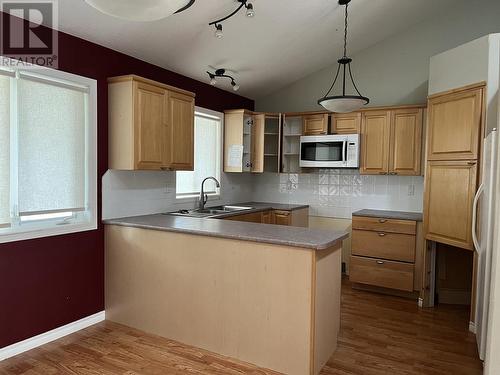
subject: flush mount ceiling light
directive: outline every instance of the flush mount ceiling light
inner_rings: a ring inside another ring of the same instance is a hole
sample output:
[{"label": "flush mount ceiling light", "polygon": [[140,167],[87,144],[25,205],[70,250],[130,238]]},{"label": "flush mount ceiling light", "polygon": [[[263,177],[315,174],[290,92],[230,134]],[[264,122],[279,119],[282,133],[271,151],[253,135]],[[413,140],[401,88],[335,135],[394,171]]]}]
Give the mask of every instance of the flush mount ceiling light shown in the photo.
[{"label": "flush mount ceiling light", "polygon": [[215,29],[215,35],[218,39],[223,37],[223,28],[221,22],[222,22],[230,18],[236,14],[244,7],[246,8],[246,16],[251,18],[255,16],[255,12],[252,3],[248,2],[248,0],[237,0],[240,4],[237,9],[227,16],[213,22],[209,23],[210,26],[214,25]]},{"label": "flush mount ceiling light", "polygon": [[226,74],[226,70],[224,69],[218,69],[213,73],[206,71],[210,78],[210,84],[214,86],[217,84],[217,79],[220,78],[227,78],[231,80],[231,84],[233,88],[234,91],[238,91],[240,87],[237,84],[235,80],[232,76]]},{"label": "flush mount ceiling light", "polygon": [[[363,106],[369,103],[369,99],[361,95],[355,83],[352,74],[350,64],[353,60],[347,56],[347,38],[348,16],[348,5],[351,0],[339,0],[339,5],[345,5],[345,21],[344,44],[344,52],[343,57],[338,60],[338,68],[333,82],[329,90],[318,102],[322,106],[327,110],[332,112],[345,113],[351,112],[359,109]],[[336,83],[342,68],[342,75],[343,73],[342,84],[342,95],[330,95],[330,94]],[[358,95],[346,95],[346,77],[347,71],[353,86]]]},{"label": "flush mount ceiling light", "polygon": [[153,21],[165,18],[177,13],[184,11],[193,5],[196,0],[144,0],[140,1],[134,0],[84,0],[90,5],[105,14],[126,20],[137,21]]}]

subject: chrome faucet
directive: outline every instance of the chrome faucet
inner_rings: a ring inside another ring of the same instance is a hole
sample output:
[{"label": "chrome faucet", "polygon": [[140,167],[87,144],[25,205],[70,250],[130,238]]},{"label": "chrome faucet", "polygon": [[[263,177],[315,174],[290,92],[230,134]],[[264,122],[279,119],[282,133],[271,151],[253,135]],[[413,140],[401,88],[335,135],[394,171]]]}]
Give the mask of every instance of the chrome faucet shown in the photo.
[{"label": "chrome faucet", "polygon": [[201,184],[201,188],[198,206],[198,210],[200,211],[204,210],[205,206],[206,203],[208,199],[208,195],[204,193],[204,185],[205,181],[209,180],[213,180],[216,184],[216,188],[220,188],[220,184],[218,180],[214,177],[208,177],[204,179]]}]

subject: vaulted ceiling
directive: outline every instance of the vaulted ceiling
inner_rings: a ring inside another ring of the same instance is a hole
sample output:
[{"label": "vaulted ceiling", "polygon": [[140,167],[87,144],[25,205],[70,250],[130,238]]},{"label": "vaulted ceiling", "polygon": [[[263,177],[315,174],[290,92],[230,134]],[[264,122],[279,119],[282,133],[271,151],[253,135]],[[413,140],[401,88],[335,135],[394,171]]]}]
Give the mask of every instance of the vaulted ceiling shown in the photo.
[{"label": "vaulted ceiling", "polygon": [[[150,22],[131,22],[111,17],[101,13],[81,0],[59,0],[59,30],[111,48],[195,79],[208,82],[206,71],[210,67],[231,69],[241,88],[239,94],[252,98],[256,98],[277,90],[307,75],[334,63],[342,52],[343,28],[343,7],[339,6],[336,0],[253,0],[256,16],[248,19],[243,11],[224,23],[224,36],[221,40],[214,37],[214,29],[207,24],[234,11],[239,3],[235,0],[196,0],[195,4],[186,11],[158,21]],[[373,45],[394,34],[401,32],[450,6],[455,0],[353,0],[349,8],[349,50],[351,54]],[[219,87],[231,90],[229,82],[220,81]]]}]

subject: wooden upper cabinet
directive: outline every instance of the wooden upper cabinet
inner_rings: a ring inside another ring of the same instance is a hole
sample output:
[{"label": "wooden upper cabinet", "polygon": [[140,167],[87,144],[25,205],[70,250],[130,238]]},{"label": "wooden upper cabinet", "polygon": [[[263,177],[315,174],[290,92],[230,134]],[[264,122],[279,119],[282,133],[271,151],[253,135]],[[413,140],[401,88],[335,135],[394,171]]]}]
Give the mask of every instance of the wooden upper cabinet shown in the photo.
[{"label": "wooden upper cabinet", "polygon": [[359,134],[360,132],[362,115],[361,112],[352,112],[354,113],[338,114],[332,114],[332,120],[331,133],[336,134]]},{"label": "wooden upper cabinet", "polygon": [[194,94],[183,90],[133,75],[116,77],[108,79],[108,122],[109,130],[108,139],[109,145],[108,152],[109,156],[108,165],[110,169],[131,170],[161,170],[192,169],[194,157],[193,143],[194,125]]},{"label": "wooden upper cabinet", "polygon": [[391,120],[390,148],[389,159],[389,174],[406,175],[420,175],[421,171],[422,127],[423,129],[423,109],[417,108],[415,109],[401,109],[392,111]]},{"label": "wooden upper cabinet", "polygon": [[472,207],[477,185],[477,161],[457,161],[428,161],[427,166],[425,180],[424,213],[424,230],[427,239],[470,250],[474,250],[472,239]]},{"label": "wooden upper cabinet", "polygon": [[168,95],[166,90],[146,83],[134,82],[135,103],[134,108],[135,125],[134,136],[136,140],[135,145],[135,164],[137,169],[156,170],[160,169],[163,165],[163,151],[165,135],[165,99]]},{"label": "wooden upper cabinet", "polygon": [[391,120],[390,111],[382,110],[380,111],[367,111],[363,113],[361,128],[361,157],[360,174],[388,174],[389,147],[390,129],[390,124]]},{"label": "wooden upper cabinet", "polygon": [[168,96],[168,125],[167,123],[168,141],[165,145],[165,154],[164,164],[175,170],[194,170],[194,98],[191,96],[174,92],[170,92]]},{"label": "wooden upper cabinet", "polygon": [[251,167],[251,172],[256,173],[264,173],[264,148],[265,118],[265,114],[256,114],[253,119],[253,124],[251,132],[252,134],[252,139],[251,144],[252,144]]},{"label": "wooden upper cabinet", "polygon": [[431,96],[428,102],[428,133],[427,156],[427,160],[465,160],[478,159],[479,140],[483,113],[483,98],[484,86],[475,85],[471,87]]},{"label": "wooden upper cabinet", "polygon": [[303,135],[319,135],[328,133],[328,124],[329,114],[311,114],[303,116]]}]

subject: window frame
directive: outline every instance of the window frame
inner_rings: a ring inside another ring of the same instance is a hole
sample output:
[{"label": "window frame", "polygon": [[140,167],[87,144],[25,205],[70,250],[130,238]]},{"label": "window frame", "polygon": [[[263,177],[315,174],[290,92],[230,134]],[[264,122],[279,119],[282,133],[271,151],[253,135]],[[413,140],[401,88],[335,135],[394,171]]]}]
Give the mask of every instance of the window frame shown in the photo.
[{"label": "window frame", "polygon": [[[6,68],[0,66],[11,78],[16,79],[21,75],[39,76],[43,79],[54,82],[61,85],[78,86],[84,87],[88,93],[86,130],[86,185],[85,189],[86,201],[86,210],[81,212],[75,212],[69,217],[52,219],[30,220],[22,222],[17,212],[17,179],[18,161],[16,156],[18,144],[17,136],[18,100],[16,90],[11,86],[11,96],[14,96],[14,103],[11,103],[11,119],[10,130],[15,129],[15,134],[10,135],[11,172],[11,197],[10,208],[12,221],[10,226],[0,228],[0,243],[5,243],[67,234],[95,230],[98,226],[97,163],[97,80],[49,68],[34,66],[23,68]],[[16,188],[14,192],[12,187]]]},{"label": "window frame", "polygon": [[[216,177],[222,185],[221,178],[222,178],[223,158],[223,152],[224,144],[223,140],[224,128],[224,113],[212,110],[197,106],[195,106],[195,122],[196,120],[196,114],[210,118],[215,118],[219,120],[220,124],[218,134],[218,154],[219,154],[217,166],[217,173]],[[201,192],[193,193],[177,194],[177,171],[175,174],[176,178],[175,187],[175,202],[179,204],[198,201]],[[208,199],[210,201],[216,201],[222,199],[222,186],[214,193],[207,193]]]}]

